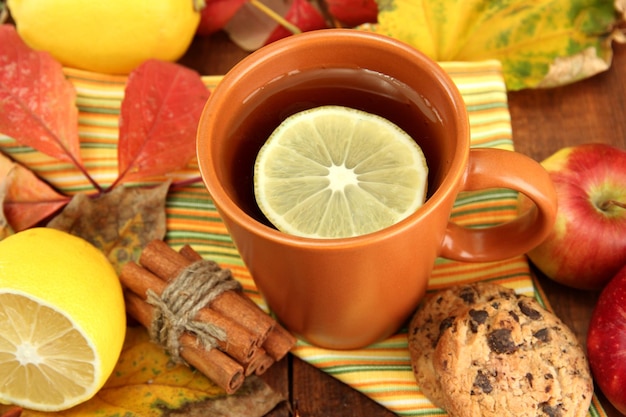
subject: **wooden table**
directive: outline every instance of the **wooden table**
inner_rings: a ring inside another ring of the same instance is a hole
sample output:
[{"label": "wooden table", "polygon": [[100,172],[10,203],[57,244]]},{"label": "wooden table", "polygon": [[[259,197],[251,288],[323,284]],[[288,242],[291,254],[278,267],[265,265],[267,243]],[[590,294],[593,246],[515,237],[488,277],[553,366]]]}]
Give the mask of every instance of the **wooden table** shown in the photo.
[{"label": "wooden table", "polygon": [[[608,71],[593,77],[564,87],[542,90],[528,90],[509,93],[509,104],[516,150],[540,161],[562,147],[591,142],[603,142],[626,149],[626,45],[615,45],[614,62]],[[395,415],[363,395],[294,356],[291,355],[270,369],[264,378],[272,387],[288,398],[288,403],[282,404],[267,416],[273,417],[294,416],[390,417]],[[580,291],[557,284],[542,276],[540,272],[532,270],[537,275],[557,315],[572,328],[583,344],[585,340],[590,315],[598,296],[598,292]],[[231,43],[223,33],[218,33],[210,37],[197,38],[181,62],[197,70],[204,75],[224,74],[247,53]],[[601,401],[610,417],[620,415],[597,390]]]}]

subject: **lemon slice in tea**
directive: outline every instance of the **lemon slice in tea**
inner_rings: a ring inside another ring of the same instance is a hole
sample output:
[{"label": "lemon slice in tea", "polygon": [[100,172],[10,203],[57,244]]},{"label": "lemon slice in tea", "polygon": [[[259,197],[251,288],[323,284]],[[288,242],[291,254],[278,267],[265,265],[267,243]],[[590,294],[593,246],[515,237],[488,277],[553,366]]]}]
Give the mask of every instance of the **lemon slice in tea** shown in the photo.
[{"label": "lemon slice in tea", "polygon": [[275,130],[258,153],[254,169],[254,187],[257,204],[271,223],[281,231],[298,236],[316,238],[343,238],[374,232],[399,222],[417,210],[426,199],[428,169],[424,155],[420,147],[407,133],[387,119],[363,111],[341,106],[321,106],[297,113],[287,118]]}]

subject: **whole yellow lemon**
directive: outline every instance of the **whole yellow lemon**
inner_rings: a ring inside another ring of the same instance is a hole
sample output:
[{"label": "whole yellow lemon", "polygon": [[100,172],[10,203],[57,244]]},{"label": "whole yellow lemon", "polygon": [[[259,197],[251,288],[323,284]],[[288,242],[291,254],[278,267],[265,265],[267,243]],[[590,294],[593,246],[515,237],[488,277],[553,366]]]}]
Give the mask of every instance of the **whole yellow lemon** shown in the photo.
[{"label": "whole yellow lemon", "polygon": [[147,59],[153,58],[168,61],[176,61],[186,52],[192,40],[200,20],[200,14],[196,6],[197,0],[8,0],[7,5],[21,37],[33,49],[47,51],[65,66],[97,72],[116,74],[127,74]]},{"label": "whole yellow lemon", "polygon": [[7,403],[42,411],[57,411],[67,409],[90,399],[99,391],[113,371],[122,349],[126,328],[126,315],[122,288],[115,270],[102,252],[85,240],[65,232],[49,228],[32,228],[0,240],[0,403]]}]

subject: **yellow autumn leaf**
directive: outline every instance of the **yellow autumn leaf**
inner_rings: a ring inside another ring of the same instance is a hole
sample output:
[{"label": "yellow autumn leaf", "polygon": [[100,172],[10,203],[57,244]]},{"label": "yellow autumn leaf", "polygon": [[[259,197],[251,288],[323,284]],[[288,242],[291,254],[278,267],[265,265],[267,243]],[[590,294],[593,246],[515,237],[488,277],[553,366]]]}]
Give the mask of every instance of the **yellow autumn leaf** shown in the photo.
[{"label": "yellow autumn leaf", "polygon": [[562,85],[588,77],[608,68],[612,58],[612,40],[623,41],[625,36],[616,26],[624,20],[624,0],[546,0],[542,1],[512,0],[378,0],[379,11],[377,24],[365,29],[374,31],[403,41],[415,47],[437,61],[476,61],[496,58],[501,61],[507,88],[511,90]]},{"label": "yellow autumn leaf", "polygon": [[[147,331],[141,327],[129,327],[120,358],[110,378],[96,396],[84,403],[64,411],[51,413],[23,410],[21,417],[120,417],[156,417],[179,413],[189,416],[200,415],[213,415],[212,410],[220,410],[220,416],[263,416],[274,408],[283,399],[259,378],[254,376],[247,378],[244,384],[235,394],[229,395],[203,375],[183,365],[173,365],[162,348],[150,341]],[[8,407],[0,405],[0,416]]]}]

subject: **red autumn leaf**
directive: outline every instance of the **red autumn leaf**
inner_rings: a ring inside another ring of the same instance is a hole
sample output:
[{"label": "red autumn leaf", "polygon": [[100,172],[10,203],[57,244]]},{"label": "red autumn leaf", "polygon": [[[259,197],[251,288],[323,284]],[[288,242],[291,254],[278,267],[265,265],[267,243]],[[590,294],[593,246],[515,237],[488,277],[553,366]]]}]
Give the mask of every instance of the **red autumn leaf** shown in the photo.
[{"label": "red autumn leaf", "polygon": [[121,108],[119,132],[118,157],[119,175],[117,182],[134,181],[167,174],[188,164],[195,154],[195,134],[203,107],[210,94],[197,72],[177,64],[155,60],[148,60],[130,74],[128,80]]},{"label": "red autumn leaf", "polygon": [[78,167],[82,166],[78,133],[78,112],[75,102],[76,93],[72,85],[64,76],[61,65],[46,52],[34,51],[23,42],[11,24],[0,25],[0,99],[0,132],[11,137],[21,144],[26,145],[59,160],[68,161]]},{"label": "red autumn leaf", "polygon": [[368,23],[376,23],[378,14],[378,6],[375,0],[326,0],[326,5],[329,13],[344,25],[348,27],[355,27],[361,24]]},{"label": "red autumn leaf", "polygon": [[[325,19],[319,11],[310,3],[306,0],[293,0],[292,4],[284,17],[287,21],[295,25],[303,32],[327,28],[328,27]],[[264,43],[268,44],[282,38],[287,37],[294,34],[282,26],[278,26],[269,36]]]},{"label": "red autumn leaf", "polygon": [[201,12],[201,17],[199,25],[197,29],[197,34],[205,36],[221,30],[243,5],[248,0],[206,0],[206,6]]},{"label": "red autumn leaf", "polygon": [[12,161],[0,154],[0,183],[3,187],[3,197],[0,201],[7,223],[17,232],[33,226],[54,213],[62,207],[69,201],[69,197],[60,194],[39,178],[31,171],[23,166]]}]

